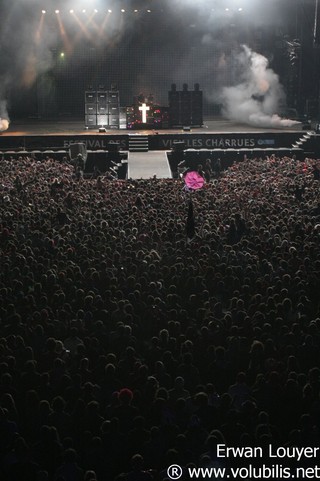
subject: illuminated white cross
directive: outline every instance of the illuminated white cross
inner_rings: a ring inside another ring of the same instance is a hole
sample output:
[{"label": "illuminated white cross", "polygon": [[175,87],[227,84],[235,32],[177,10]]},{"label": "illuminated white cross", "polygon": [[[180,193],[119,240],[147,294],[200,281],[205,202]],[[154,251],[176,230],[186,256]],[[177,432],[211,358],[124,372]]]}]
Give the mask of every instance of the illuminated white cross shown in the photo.
[{"label": "illuminated white cross", "polygon": [[151,110],[150,109],[149,105],[148,107],[144,102],[140,107],[139,105],[139,110],[142,111],[142,122],[145,123],[147,122],[147,111]]}]

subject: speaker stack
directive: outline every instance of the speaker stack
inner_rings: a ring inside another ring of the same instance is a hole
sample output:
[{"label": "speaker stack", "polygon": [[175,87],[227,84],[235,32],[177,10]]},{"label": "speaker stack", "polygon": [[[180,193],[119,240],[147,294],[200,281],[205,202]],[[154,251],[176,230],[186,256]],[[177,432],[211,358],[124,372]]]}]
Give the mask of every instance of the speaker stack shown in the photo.
[{"label": "speaker stack", "polygon": [[202,93],[199,88],[199,84],[195,84],[194,91],[188,91],[188,84],[183,84],[183,91],[176,91],[176,84],[172,84],[169,94],[170,126],[181,126],[185,127],[192,126],[202,126],[203,122],[202,105],[203,98]]},{"label": "speaker stack", "polygon": [[191,125],[201,127],[203,124],[203,92],[200,90],[198,82],[194,86],[194,91],[191,92],[191,114],[192,116]]},{"label": "speaker stack", "polygon": [[97,124],[97,99],[96,92],[91,90],[85,92],[85,125],[88,127],[95,127]]},{"label": "speaker stack", "polygon": [[119,92],[117,91],[109,91],[108,103],[109,109],[109,128],[114,129],[119,129],[120,123],[120,109]]},{"label": "speaker stack", "polygon": [[169,105],[170,121],[170,125],[172,126],[176,125],[180,125],[180,92],[176,90],[176,84],[172,84],[171,87],[171,91],[169,91]]},{"label": "speaker stack", "polygon": [[108,104],[108,92],[106,91],[101,90],[97,92],[97,126],[102,127],[107,126],[109,125]]},{"label": "speaker stack", "polygon": [[106,127],[112,129],[119,129],[120,119],[120,109],[119,92],[112,90],[109,91],[105,90],[99,90],[97,91],[89,90],[85,92],[85,126],[89,128]]},{"label": "speaker stack", "polygon": [[182,126],[190,126],[192,122],[191,101],[191,91],[188,91],[188,86],[187,84],[183,84],[183,89],[180,93],[180,122]]}]

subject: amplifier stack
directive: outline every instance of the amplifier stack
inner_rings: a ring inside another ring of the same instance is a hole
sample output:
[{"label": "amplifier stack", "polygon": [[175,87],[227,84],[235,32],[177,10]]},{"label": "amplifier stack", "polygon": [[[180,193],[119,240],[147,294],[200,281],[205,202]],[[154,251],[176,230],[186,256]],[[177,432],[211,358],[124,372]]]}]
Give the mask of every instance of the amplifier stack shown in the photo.
[{"label": "amplifier stack", "polygon": [[120,125],[120,107],[119,92],[112,90],[109,91],[105,90],[99,90],[97,91],[89,90],[85,92],[85,126],[89,128],[96,128],[105,127],[109,129],[119,129]]},{"label": "amplifier stack", "polygon": [[199,88],[199,84],[194,84],[194,91],[188,91],[188,84],[183,84],[183,90],[177,92],[176,84],[172,84],[171,89],[168,94],[169,102],[170,124],[171,127],[178,126],[187,126],[185,127],[196,126],[201,127],[203,124],[203,96],[202,92]]}]

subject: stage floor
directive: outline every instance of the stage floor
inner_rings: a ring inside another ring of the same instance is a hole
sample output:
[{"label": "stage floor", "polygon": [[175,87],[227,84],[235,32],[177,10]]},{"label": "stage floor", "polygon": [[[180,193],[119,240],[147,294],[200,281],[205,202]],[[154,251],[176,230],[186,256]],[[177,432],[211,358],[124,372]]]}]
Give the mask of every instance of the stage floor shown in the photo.
[{"label": "stage floor", "polygon": [[[12,121],[7,131],[0,133],[3,136],[39,136],[92,135],[118,135],[138,134],[151,135],[157,133],[156,129],[144,130],[108,129],[104,132],[99,134],[98,129],[86,129],[84,125],[84,120],[48,120],[31,118],[29,119]],[[220,118],[205,118],[203,127],[199,128],[191,128],[190,133],[214,134],[215,133],[247,133],[251,132],[260,133],[267,132],[272,133],[302,131],[301,123],[290,128],[264,128],[251,126],[238,123]],[[173,128],[171,129],[160,129],[158,133],[165,134],[174,134],[189,133],[180,128]]]}]

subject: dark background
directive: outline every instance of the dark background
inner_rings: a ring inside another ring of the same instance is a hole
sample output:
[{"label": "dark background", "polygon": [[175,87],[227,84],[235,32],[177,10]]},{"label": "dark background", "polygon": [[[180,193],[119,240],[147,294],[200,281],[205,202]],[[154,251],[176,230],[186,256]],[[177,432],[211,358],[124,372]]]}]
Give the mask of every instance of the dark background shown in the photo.
[{"label": "dark background", "polygon": [[[179,90],[185,82],[191,90],[197,81],[204,92],[204,114],[210,115],[218,113],[216,94],[222,86],[234,84],[237,80],[233,61],[242,43],[268,58],[270,65],[279,76],[287,94],[288,106],[317,116],[319,99],[319,62],[318,31],[314,42],[315,0],[229,0],[200,0],[195,7],[191,0],[166,0],[78,2],[45,2],[18,0],[12,5],[2,1],[1,8],[4,21],[1,27],[0,96],[8,100],[8,110],[11,118],[33,117],[50,118],[82,118],[84,110],[84,92],[89,86],[109,88],[112,82],[116,84],[120,92],[120,104],[124,106],[132,103],[134,96],[142,92],[146,95],[152,93],[158,105],[168,105],[168,91],[172,83],[176,83]],[[35,44],[34,38],[46,3],[47,7],[39,42]],[[24,80],[26,70],[30,69],[30,51],[33,58],[31,67],[35,72],[28,81]],[[64,34],[60,30],[54,8],[59,8]],[[68,12],[72,6],[80,23]],[[108,7],[113,10],[106,21]],[[86,7],[86,13],[82,13],[82,7]],[[73,49],[65,48],[70,43]],[[93,14],[96,5],[98,12]],[[126,13],[119,12],[122,7]],[[84,30],[79,24],[86,25]]]}]

